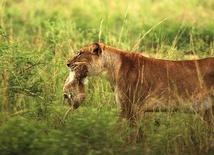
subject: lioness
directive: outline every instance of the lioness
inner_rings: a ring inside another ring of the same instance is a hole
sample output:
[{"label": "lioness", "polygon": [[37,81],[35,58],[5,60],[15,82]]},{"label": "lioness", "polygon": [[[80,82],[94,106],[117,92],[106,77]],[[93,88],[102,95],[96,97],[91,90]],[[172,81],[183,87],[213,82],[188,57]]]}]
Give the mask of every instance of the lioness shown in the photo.
[{"label": "lioness", "polygon": [[[214,58],[208,58],[200,60],[171,61],[148,58],[138,53],[129,52],[108,46],[102,43],[93,43],[80,49],[75,56],[72,57],[68,62],[67,66],[70,67],[75,66],[77,62],[83,62],[87,65],[88,71],[88,76],[102,75],[107,78],[113,88],[116,101],[121,106],[121,116],[129,121],[131,126],[139,127],[141,121],[145,112],[150,111],[175,111],[179,110],[185,112],[200,112],[204,115],[204,119],[210,124],[213,124],[214,102]],[[138,133],[136,130],[135,135],[131,135],[131,141],[135,139]]]},{"label": "lioness", "polygon": [[69,75],[66,80],[65,84],[63,88],[64,94],[64,99],[73,109],[77,109],[82,102],[83,102],[86,96],[85,90],[83,82],[86,77],[87,77],[87,71],[88,73],[87,66],[83,63],[78,63],[78,65],[72,67]]}]

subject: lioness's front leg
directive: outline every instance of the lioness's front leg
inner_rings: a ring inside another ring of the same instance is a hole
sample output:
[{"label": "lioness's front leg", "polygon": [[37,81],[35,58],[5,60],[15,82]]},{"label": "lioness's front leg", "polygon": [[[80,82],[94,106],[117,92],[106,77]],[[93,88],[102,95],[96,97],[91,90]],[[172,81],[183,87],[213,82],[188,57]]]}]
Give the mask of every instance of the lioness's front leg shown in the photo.
[{"label": "lioness's front leg", "polygon": [[127,122],[130,130],[128,136],[126,137],[126,141],[130,143],[135,143],[139,137],[139,135],[140,128],[142,117],[142,113],[140,114],[136,109],[132,108],[121,112],[121,115],[127,119]]},{"label": "lioness's front leg", "polygon": [[132,143],[136,142],[136,140],[139,135],[139,131],[142,118],[144,113],[142,112],[140,112],[140,106],[138,104],[134,103],[127,99],[127,96],[122,93],[121,93],[116,87],[115,92],[116,101],[118,105],[121,109],[120,110],[120,117],[118,122],[120,122],[122,121],[120,120],[125,118],[128,124],[130,130],[128,135],[125,139],[126,142]]}]

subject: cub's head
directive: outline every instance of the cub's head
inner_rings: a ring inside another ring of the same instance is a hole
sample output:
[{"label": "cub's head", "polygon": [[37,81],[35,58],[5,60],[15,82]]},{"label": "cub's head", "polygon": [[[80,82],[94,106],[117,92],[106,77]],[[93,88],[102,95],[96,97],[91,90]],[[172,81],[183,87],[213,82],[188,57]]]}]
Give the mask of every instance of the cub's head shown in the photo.
[{"label": "cub's head", "polygon": [[79,63],[74,63],[71,68],[72,71],[76,73],[75,74],[74,76],[77,80],[81,82],[83,80],[88,76],[88,70],[87,65],[83,62],[77,62]]},{"label": "cub's head", "polygon": [[84,62],[86,65],[88,69],[88,76],[91,76],[96,75],[102,72],[103,68],[102,67],[101,56],[102,58],[102,52],[103,52],[105,48],[105,44],[101,43],[93,43],[86,46],[77,51],[77,54],[73,56],[70,60],[68,60],[67,66],[71,68],[76,65],[80,62]]}]

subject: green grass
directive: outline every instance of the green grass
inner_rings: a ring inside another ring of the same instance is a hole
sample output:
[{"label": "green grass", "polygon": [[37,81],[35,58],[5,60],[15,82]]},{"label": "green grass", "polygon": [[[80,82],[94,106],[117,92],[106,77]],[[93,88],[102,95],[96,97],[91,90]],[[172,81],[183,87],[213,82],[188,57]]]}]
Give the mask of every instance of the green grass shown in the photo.
[{"label": "green grass", "polygon": [[[68,114],[65,121],[63,118],[68,108],[62,105],[62,88],[69,71],[66,65],[66,60],[72,56],[76,50],[92,42],[100,41],[115,47],[138,52],[150,57],[178,60],[210,57],[214,57],[214,2],[210,0],[203,1],[189,0],[160,1],[156,0],[128,0],[122,1],[118,0],[110,1],[105,0],[101,1],[77,0],[68,1],[50,0],[45,1],[39,0],[35,1],[27,0],[2,0],[0,4],[0,86],[0,150],[1,154],[104,154],[170,154],[214,154],[214,132],[204,124],[200,116],[180,113],[148,113],[142,123],[142,136],[138,143],[130,145],[123,141],[129,131],[125,123],[117,124],[118,111],[111,88],[106,80],[98,77],[89,78],[89,82],[87,86],[87,98],[78,110]],[[165,19],[160,25],[156,24]]]}]

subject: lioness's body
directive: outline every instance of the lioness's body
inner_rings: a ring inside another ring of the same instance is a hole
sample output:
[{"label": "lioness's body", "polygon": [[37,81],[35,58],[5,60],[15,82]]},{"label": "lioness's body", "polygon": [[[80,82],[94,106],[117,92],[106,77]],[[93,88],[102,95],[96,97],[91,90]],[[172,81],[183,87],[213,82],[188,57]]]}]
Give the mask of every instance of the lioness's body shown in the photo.
[{"label": "lioness's body", "polygon": [[105,45],[101,43],[93,43],[79,50],[78,54],[71,58],[68,63],[68,66],[71,66],[77,62],[84,62],[87,64],[89,76],[98,75],[103,75],[107,78],[114,90],[117,103],[121,106],[122,116],[134,122],[139,122],[142,118],[143,112],[150,111],[183,110],[186,112],[204,111],[214,108],[214,102],[212,97],[214,94],[213,90],[214,88],[214,58],[210,58],[199,60],[178,61],[158,60],[145,57],[138,53],[128,52]]},{"label": "lioness's body", "polygon": [[[210,58],[196,61],[170,61],[151,59],[135,53],[129,53],[119,52],[121,62],[120,66],[118,70],[119,74],[115,74],[115,81],[111,82],[115,84],[115,91],[116,95],[124,98],[128,97],[126,102],[135,103],[140,105],[145,111],[164,110],[176,110],[180,108],[180,104],[187,104],[186,107],[182,106],[183,110],[194,110],[198,111],[201,108],[205,109],[210,107],[211,103],[208,107],[208,103],[200,104],[199,100],[206,96],[206,97],[213,93],[214,81],[214,59]],[[188,105],[191,104],[187,101],[191,101],[192,105]],[[210,66],[213,66],[212,70]],[[107,75],[112,75],[108,73]]]}]

